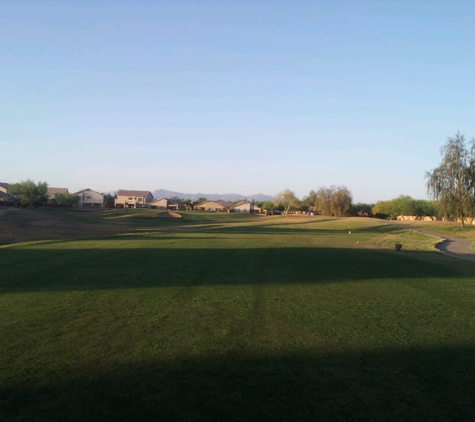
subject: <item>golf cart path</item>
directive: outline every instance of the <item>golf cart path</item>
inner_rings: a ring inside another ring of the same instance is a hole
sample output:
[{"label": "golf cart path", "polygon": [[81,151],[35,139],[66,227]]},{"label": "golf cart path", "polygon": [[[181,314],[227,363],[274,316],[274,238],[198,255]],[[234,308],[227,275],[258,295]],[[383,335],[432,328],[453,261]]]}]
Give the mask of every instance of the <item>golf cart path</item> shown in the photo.
[{"label": "golf cart path", "polygon": [[410,225],[396,223],[396,225],[407,229],[416,231],[444,239],[444,241],[436,245],[437,249],[446,254],[452,256],[459,258],[468,260],[475,261],[475,252],[471,248],[472,241],[459,238],[434,231],[421,228]]}]

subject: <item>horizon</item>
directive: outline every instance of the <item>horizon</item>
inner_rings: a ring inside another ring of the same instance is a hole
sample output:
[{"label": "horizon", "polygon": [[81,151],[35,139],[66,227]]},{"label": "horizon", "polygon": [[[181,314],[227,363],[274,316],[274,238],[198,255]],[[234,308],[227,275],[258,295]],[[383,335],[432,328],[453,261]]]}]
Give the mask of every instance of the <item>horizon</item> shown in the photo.
[{"label": "horizon", "polygon": [[0,3],[0,93],[0,149],[2,156],[0,179],[10,183],[30,179],[78,191],[87,187],[101,192],[162,186],[178,192],[259,192],[272,196],[288,187],[300,198],[321,187],[345,185],[352,193],[354,202],[373,203],[406,195],[419,199],[428,199],[424,175],[440,163],[439,148],[459,130],[470,140],[475,134],[473,114],[475,3],[435,1],[431,2],[323,1],[314,4],[305,2],[244,2],[223,4],[215,1],[154,2],[86,1],[80,3],[37,1]]}]

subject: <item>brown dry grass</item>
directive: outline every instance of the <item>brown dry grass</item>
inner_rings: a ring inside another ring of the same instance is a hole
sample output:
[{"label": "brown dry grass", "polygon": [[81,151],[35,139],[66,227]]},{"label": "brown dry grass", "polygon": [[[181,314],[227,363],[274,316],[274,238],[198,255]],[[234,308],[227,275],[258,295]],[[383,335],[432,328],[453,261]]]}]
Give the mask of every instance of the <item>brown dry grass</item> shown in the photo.
[{"label": "brown dry grass", "polygon": [[117,230],[102,228],[92,227],[88,225],[69,221],[45,215],[35,210],[20,208],[7,208],[0,210],[0,244],[5,244],[29,241],[65,239],[106,235],[116,233]]}]

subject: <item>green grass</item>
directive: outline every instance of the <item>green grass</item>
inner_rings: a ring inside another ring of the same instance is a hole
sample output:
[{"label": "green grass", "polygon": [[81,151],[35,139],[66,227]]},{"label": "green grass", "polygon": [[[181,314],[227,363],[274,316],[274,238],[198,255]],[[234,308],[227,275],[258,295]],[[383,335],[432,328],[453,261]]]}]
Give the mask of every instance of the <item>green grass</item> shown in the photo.
[{"label": "green grass", "polygon": [[[285,218],[203,213],[184,213],[182,219],[160,219],[150,213],[124,211],[120,213],[60,213],[55,216],[91,225],[129,228],[131,233],[100,238],[35,243],[0,248],[0,358],[0,421],[129,421],[134,420],[193,421],[285,421],[294,420],[429,421],[474,420],[475,322],[475,263],[447,257],[432,249],[436,239],[367,219]],[[403,251],[394,252],[393,241],[403,238]],[[111,216],[131,216],[108,220]]]},{"label": "green grass", "polygon": [[470,240],[475,241],[475,225],[468,225],[466,224],[463,228],[460,223],[441,221],[401,221],[402,223],[424,228],[429,230],[433,230],[445,234],[461,238],[465,238]]}]

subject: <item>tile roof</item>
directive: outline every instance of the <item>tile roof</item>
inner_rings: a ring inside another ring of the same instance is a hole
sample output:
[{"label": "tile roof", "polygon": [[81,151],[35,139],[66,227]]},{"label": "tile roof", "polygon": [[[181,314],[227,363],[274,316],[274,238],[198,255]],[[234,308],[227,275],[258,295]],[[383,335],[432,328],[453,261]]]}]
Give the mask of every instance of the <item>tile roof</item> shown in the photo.
[{"label": "tile roof", "polygon": [[119,190],[117,194],[119,196],[130,196],[147,197],[148,195],[152,195],[152,197],[153,197],[152,193],[149,191],[129,190]]},{"label": "tile roof", "polygon": [[74,194],[78,194],[88,191],[93,192],[103,195],[100,192],[93,190],[89,188],[85,189],[84,189],[77,192]]},{"label": "tile roof", "polygon": [[232,204],[224,200],[218,200],[213,202],[216,202],[222,205],[223,207],[228,208],[232,206]]},{"label": "tile roof", "polygon": [[233,207],[235,207],[245,204],[250,204],[250,201],[244,200],[245,201],[241,201],[233,205]]},{"label": "tile roof", "polygon": [[223,200],[207,200],[195,205],[195,207],[208,203],[214,203],[219,205],[225,208],[229,208],[233,205]]},{"label": "tile roof", "polygon": [[66,188],[62,188],[48,187],[47,190],[47,195],[55,195],[61,193],[61,194],[68,193],[68,189]]}]

